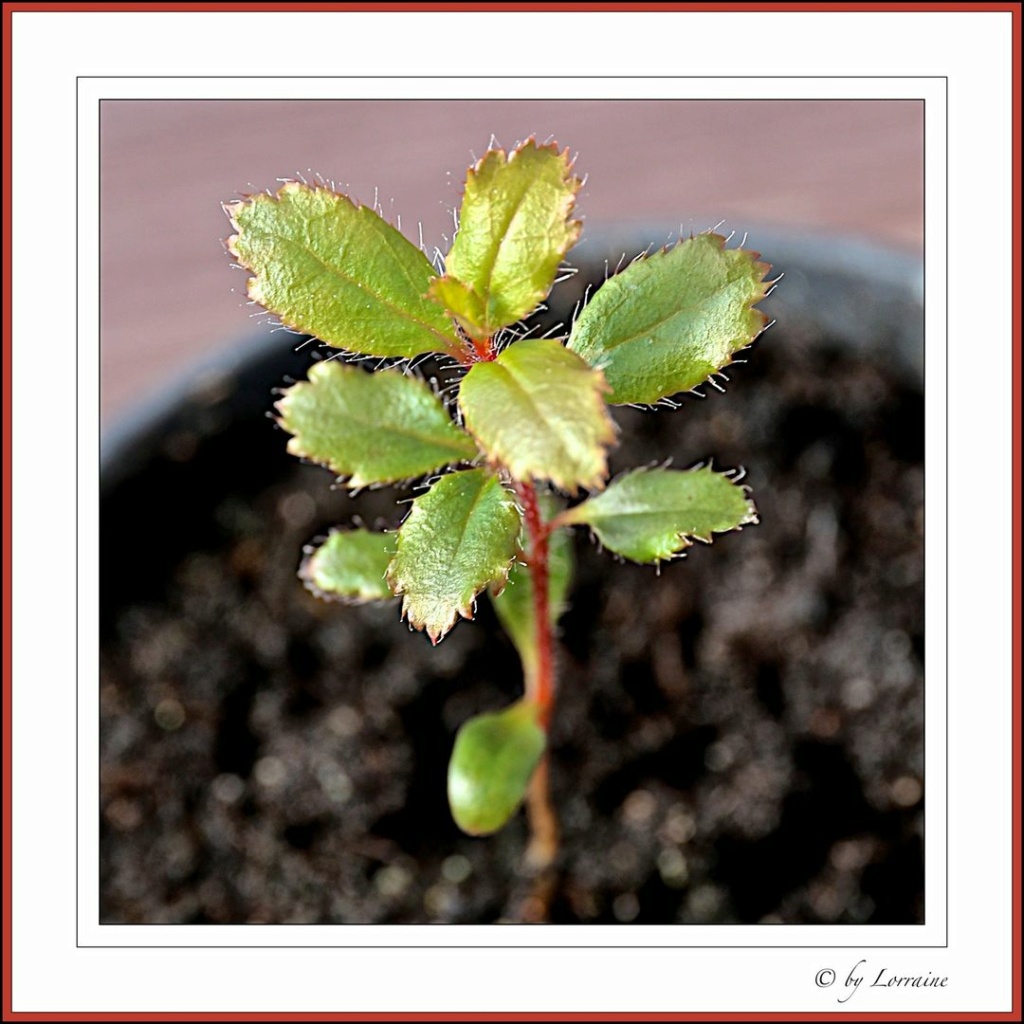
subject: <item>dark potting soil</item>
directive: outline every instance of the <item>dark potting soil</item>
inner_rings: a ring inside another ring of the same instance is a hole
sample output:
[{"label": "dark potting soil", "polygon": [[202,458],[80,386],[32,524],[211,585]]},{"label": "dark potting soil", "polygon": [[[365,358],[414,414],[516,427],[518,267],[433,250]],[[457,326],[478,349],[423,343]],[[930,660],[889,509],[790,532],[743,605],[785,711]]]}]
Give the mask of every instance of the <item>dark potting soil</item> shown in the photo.
[{"label": "dark potting soil", "polygon": [[[669,459],[680,468],[713,455],[718,467],[744,466],[762,521],[656,570],[615,561],[580,533],[572,606],[560,624],[560,693],[551,740],[552,784],[565,835],[550,920],[595,923],[915,923],[923,920],[923,398],[919,388],[885,363],[778,326],[765,335],[730,373],[729,393],[685,398],[679,410],[615,410],[622,441],[612,454],[612,471]],[[399,621],[397,605],[351,607],[317,602],[296,580],[301,546],[358,513],[368,525],[395,527],[403,514],[391,489],[349,497],[319,468],[299,464],[284,453],[285,436],[265,417],[222,424],[224,395],[213,384],[195,411],[196,428],[173,431],[139,475],[110,489],[101,516],[101,921],[111,923],[494,922],[524,910],[519,865],[527,834],[522,814],[497,837],[472,840],[455,829],[445,804],[446,767],[455,731],[469,715],[506,705],[521,691],[518,661],[486,601],[435,648]]]}]

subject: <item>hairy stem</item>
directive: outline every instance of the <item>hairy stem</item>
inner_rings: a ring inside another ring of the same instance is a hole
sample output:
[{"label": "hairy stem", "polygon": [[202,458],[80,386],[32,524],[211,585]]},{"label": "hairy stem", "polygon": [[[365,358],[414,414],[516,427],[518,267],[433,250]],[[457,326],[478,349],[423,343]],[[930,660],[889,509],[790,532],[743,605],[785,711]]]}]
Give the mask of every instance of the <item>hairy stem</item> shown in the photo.
[{"label": "hairy stem", "polygon": [[479,362],[489,362],[494,360],[497,354],[494,345],[494,338],[489,338],[484,340],[472,342],[473,348],[473,360]]},{"label": "hairy stem", "polygon": [[535,670],[526,674],[526,697],[539,705],[542,726],[546,729],[550,720],[554,696],[554,676],[553,637],[550,618],[549,591],[549,527],[542,517],[534,484],[522,481],[517,487],[518,495],[523,506],[529,548],[526,554],[526,562],[531,575],[535,634],[537,653]]},{"label": "hairy stem", "polygon": [[[536,662],[527,670],[525,680],[526,698],[538,704],[541,724],[547,730],[550,722],[555,692],[553,633],[551,625],[549,589],[549,549],[550,527],[543,519],[534,485],[529,482],[519,482],[516,488],[522,504],[529,546],[526,557],[532,583]],[[526,798],[526,807],[531,833],[531,840],[526,857],[528,865],[535,870],[545,869],[554,862],[558,848],[558,833],[557,818],[550,800],[548,758],[546,753],[534,773]]]},{"label": "hairy stem", "polygon": [[494,337],[482,339],[471,338],[459,329],[459,334],[462,340],[462,348],[448,351],[450,356],[467,368],[471,368],[475,363],[495,361],[497,354]]}]

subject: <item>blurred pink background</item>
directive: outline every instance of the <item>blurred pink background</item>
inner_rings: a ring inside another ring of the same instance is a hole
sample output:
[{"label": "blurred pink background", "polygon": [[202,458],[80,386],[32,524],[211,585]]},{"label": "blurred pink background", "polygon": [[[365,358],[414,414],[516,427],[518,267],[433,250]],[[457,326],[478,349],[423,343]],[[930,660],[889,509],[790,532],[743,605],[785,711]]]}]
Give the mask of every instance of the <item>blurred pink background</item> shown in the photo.
[{"label": "blurred pink background", "polygon": [[250,319],[244,296],[245,273],[231,269],[221,242],[230,229],[219,204],[245,192],[275,187],[277,178],[319,173],[365,204],[378,196],[390,220],[399,215],[405,235],[418,242],[420,221],[427,252],[446,244],[466,167],[486,149],[492,134],[507,148],[526,137],[553,138],[577,154],[577,171],[588,177],[577,207],[588,229],[632,221],[698,231],[724,220],[724,230],[751,231],[750,244],[758,249],[757,227],[845,234],[920,254],[923,234],[923,105],[916,101],[104,101],[101,105],[101,410],[106,427],[194,367],[248,335],[271,330]]}]

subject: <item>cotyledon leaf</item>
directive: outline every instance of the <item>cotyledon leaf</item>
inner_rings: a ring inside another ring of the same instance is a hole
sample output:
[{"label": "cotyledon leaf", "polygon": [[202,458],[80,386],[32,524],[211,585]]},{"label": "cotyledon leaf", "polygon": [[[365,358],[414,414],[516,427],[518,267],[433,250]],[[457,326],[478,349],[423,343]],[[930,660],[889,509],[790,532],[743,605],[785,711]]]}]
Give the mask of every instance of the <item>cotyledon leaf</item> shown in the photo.
[{"label": "cotyledon leaf", "polygon": [[608,401],[614,404],[655,403],[669,395],[692,389],[731,363],[733,354],[749,345],[763,329],[768,318],[753,306],[767,295],[765,276],[770,268],[754,251],[724,248],[724,237],[706,232],[638,260],[605,282],[576,319],[567,347],[604,372],[611,390]]},{"label": "cotyledon leaf", "polygon": [[[527,676],[535,670],[537,662],[536,626],[533,608],[533,576],[527,565],[518,559],[510,571],[506,585],[496,594],[492,589],[491,600],[500,622],[517,649]],[[572,533],[564,529],[555,529],[550,533],[548,550],[549,598],[549,616],[553,626],[566,609],[566,597],[571,580],[573,565]],[[560,507],[554,496],[544,495],[540,502],[546,519],[551,519]],[[520,551],[526,551],[528,544],[524,530],[519,540]]]},{"label": "cotyledon leaf", "polygon": [[386,600],[394,596],[386,579],[387,569],[396,551],[396,534],[359,529],[333,531],[325,542],[308,552],[301,565],[299,575],[309,589],[319,597],[344,599],[355,603]]},{"label": "cotyledon leaf", "polygon": [[615,440],[615,429],[604,402],[604,377],[555,339],[525,339],[511,344],[494,361],[477,363],[467,372],[460,389],[459,400],[466,426],[492,461],[503,464],[515,479],[545,479],[574,494],[579,486],[592,490],[601,487],[607,474],[606,448]]},{"label": "cotyledon leaf", "polygon": [[448,770],[448,792],[451,811],[457,825],[469,835],[486,835],[497,831],[507,823],[523,800],[533,774],[546,747],[546,735],[540,724],[539,708],[536,704],[522,700],[502,710],[473,717],[464,723],[457,734]]},{"label": "cotyledon leaf", "polygon": [[506,580],[514,555],[522,516],[512,494],[487,470],[477,469],[450,473],[440,478],[427,492],[416,499],[398,534],[397,552],[389,568],[388,579],[394,592],[403,596],[402,612],[414,628],[424,629],[435,644],[454,625],[457,617],[472,618],[474,597],[489,583]]},{"label": "cotyledon leaf", "polygon": [[569,219],[582,181],[571,175],[572,166],[568,151],[560,152],[555,144],[538,146],[532,138],[507,155],[502,149],[490,149],[467,175],[457,233],[445,261],[445,276],[432,283],[430,294],[452,314],[471,337],[483,339],[526,316],[549,294],[563,258],[579,237],[581,222]]},{"label": "cotyledon leaf", "polygon": [[385,357],[410,357],[429,352],[457,354],[463,349],[449,316],[425,294],[436,274],[426,256],[373,210],[324,187],[288,182],[275,195],[257,194],[224,206],[236,233],[227,241],[228,250],[254,275],[248,282],[248,297],[277,315],[286,326],[313,335],[330,345],[356,353]]},{"label": "cotyledon leaf", "polygon": [[713,534],[734,530],[756,521],[756,509],[743,487],[724,475],[706,467],[691,470],[647,469],[635,470],[612,482],[605,491],[568,510],[557,518],[561,524],[587,524],[607,549],[639,563],[653,563],[670,558],[692,544],[694,539],[710,542]]},{"label": "cotyledon leaf", "polygon": [[311,365],[307,381],[292,385],[276,404],[282,428],[294,435],[288,442],[289,453],[319,462],[346,479],[352,488],[421,476],[452,463],[471,459],[478,454],[473,440],[453,422],[439,399],[426,382],[393,369],[372,373],[333,359]]}]

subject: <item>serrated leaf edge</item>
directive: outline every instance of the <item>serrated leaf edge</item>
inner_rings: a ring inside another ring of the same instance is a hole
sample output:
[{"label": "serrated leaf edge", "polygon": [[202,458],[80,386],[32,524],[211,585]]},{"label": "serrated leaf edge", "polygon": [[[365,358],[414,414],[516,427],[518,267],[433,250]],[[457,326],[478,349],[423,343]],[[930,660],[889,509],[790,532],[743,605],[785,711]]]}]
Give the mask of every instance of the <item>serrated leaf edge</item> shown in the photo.
[{"label": "serrated leaf edge", "polygon": [[[435,630],[428,628],[425,620],[417,621],[409,615],[409,606],[408,597],[403,587],[395,578],[395,562],[400,551],[402,542],[401,529],[412,513],[411,509],[397,531],[398,535],[396,553],[388,567],[387,582],[394,595],[403,597],[400,618],[408,622],[412,629],[426,632],[433,645],[437,644],[455,625],[460,617],[469,621],[473,621],[478,596],[492,585],[498,585],[502,590],[507,582],[510,571],[519,554],[518,546],[503,569],[476,588],[470,599],[455,609],[443,625]],[[522,511],[513,494],[498,476],[492,474],[491,478],[497,480],[507,496],[506,502],[514,507],[521,519]],[[479,494],[473,504],[480,498]]]},{"label": "serrated leaf edge", "polygon": [[[747,506],[746,514],[734,527],[711,531],[706,536],[685,531],[677,531],[675,537],[676,547],[669,553],[646,562],[641,562],[609,550],[610,554],[618,561],[630,561],[635,564],[659,566],[663,563],[685,558],[686,552],[697,541],[709,545],[713,543],[715,535],[722,535],[739,532],[746,526],[760,524],[759,514],[751,496],[751,489],[748,485],[740,483],[743,474],[742,470],[731,470],[715,471],[710,463],[696,463],[679,472],[690,472],[702,469],[709,469],[717,475],[725,478],[743,491]],[[549,525],[552,529],[563,526],[587,526],[591,540],[603,551],[603,546],[598,535],[586,520],[572,515],[575,510],[582,509],[589,498],[576,505],[566,509],[555,517]],[[644,466],[623,471],[607,482],[608,489],[623,477],[667,467],[663,466]]]},{"label": "serrated leaf edge", "polygon": [[[726,368],[735,364],[734,356],[750,348],[773,323],[766,313],[754,307],[769,295],[776,282],[766,282],[770,286],[763,289],[763,293],[744,304],[744,310],[751,312],[761,319],[760,325],[747,342],[731,351],[727,360],[706,378],[692,387],[662,397],[654,402],[608,402],[611,404],[648,411],[655,411],[660,407],[677,408],[679,403],[673,400],[673,395],[684,394],[693,394],[701,398],[706,397],[696,389],[709,384],[724,393],[723,389],[713,378]],[[691,233],[685,238],[681,237],[652,251],[646,250],[635,257],[624,267],[605,279],[602,286],[628,270],[632,265],[665,256],[684,242],[706,236],[718,242],[718,250],[744,253],[751,257],[752,265],[760,272],[756,283],[763,286],[773,266],[767,262],[760,260],[761,252],[739,246],[727,251],[726,246],[732,236],[724,236],[713,230]],[[590,303],[582,303],[574,314],[566,344],[569,351],[576,351],[570,347],[576,322]],[[591,365],[596,369],[603,369],[601,360]],[[595,297],[601,288],[597,288],[594,292]]]},{"label": "serrated leaf edge", "polygon": [[[400,487],[410,482],[461,463],[473,463],[480,457],[479,448],[476,453],[463,455],[457,452],[458,457],[428,469],[421,474],[384,481],[366,480],[359,473],[347,474],[329,461],[318,458],[303,449],[301,439],[285,425],[286,411],[285,407],[289,395],[298,388],[316,387],[316,376],[322,376],[326,371],[321,368],[333,363],[347,369],[351,363],[330,359],[326,359],[312,364],[307,372],[307,381],[297,381],[286,389],[283,397],[273,404],[279,415],[273,418],[278,427],[290,435],[285,448],[289,454],[325,468],[336,474],[336,483],[354,493],[365,488],[373,489],[385,486]],[[464,426],[451,417],[452,426],[476,446],[476,440]],[[439,447],[446,447],[445,443],[431,440],[430,444]],[[418,377],[413,377],[416,381],[429,385]]]},{"label": "serrated leaf edge", "polygon": [[[239,199],[220,204],[235,233],[224,240],[224,246],[241,268],[250,274],[246,284],[246,295],[249,300],[261,306],[285,327],[299,334],[313,334],[308,328],[296,323],[263,302],[259,293],[260,273],[244,260],[237,247],[240,235],[244,230],[235,217],[239,210],[258,201],[268,201],[280,203],[285,193],[299,191],[326,192],[345,201],[356,211],[368,209],[382,221],[396,230],[401,230],[382,216],[375,207],[369,207],[345,193],[340,192],[320,181],[312,183],[289,179],[283,182],[275,193],[269,190],[241,195]],[[440,334],[434,327],[409,315],[374,293],[373,297],[384,304],[393,308],[399,316],[419,325],[439,339],[444,344],[436,352],[463,362],[463,347],[457,337]],[[324,342],[332,347],[357,355],[373,355],[347,349]],[[381,357],[407,360],[418,357]]]},{"label": "serrated leaf edge", "polygon": [[[529,147],[537,151],[548,150],[564,160],[563,180],[571,189],[565,212],[565,220],[567,231],[567,243],[559,254],[559,261],[563,260],[569,251],[578,243],[584,222],[578,219],[570,219],[576,205],[577,197],[583,185],[583,180],[572,175],[575,163],[568,147],[561,150],[556,142],[538,143],[535,136],[531,135],[508,151],[499,146],[491,146],[467,171],[462,197],[463,201],[471,180],[479,176],[486,161],[492,157],[498,158],[506,167]],[[450,309],[442,296],[436,294],[437,285],[442,282],[454,284],[484,302],[484,298],[471,285],[447,273],[432,282],[426,296],[441,305],[450,316],[455,319],[471,338],[482,342],[494,334],[467,322],[464,318]],[[525,319],[534,311],[529,311],[521,319]],[[537,305],[544,302],[543,296]]]},{"label": "serrated leaf edge", "polygon": [[[475,430],[460,405],[459,410],[465,432],[473,438],[486,464],[500,470],[504,470],[514,479],[551,482],[555,489],[570,495],[576,495],[581,488],[587,491],[602,491],[605,487],[608,474],[608,450],[618,443],[618,427],[614,420],[607,412],[607,402],[604,397],[611,389],[602,371],[580,359],[596,378],[591,394],[597,411],[604,414],[602,421],[606,427],[595,441],[600,450],[600,464],[593,476],[585,480],[571,480],[562,477],[521,475],[509,463],[488,453],[482,440]],[[514,377],[504,364],[500,364],[510,377]],[[525,388],[520,388],[529,398],[530,394]],[[540,410],[539,404],[533,402],[531,396],[531,403]]]}]

